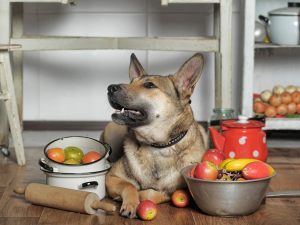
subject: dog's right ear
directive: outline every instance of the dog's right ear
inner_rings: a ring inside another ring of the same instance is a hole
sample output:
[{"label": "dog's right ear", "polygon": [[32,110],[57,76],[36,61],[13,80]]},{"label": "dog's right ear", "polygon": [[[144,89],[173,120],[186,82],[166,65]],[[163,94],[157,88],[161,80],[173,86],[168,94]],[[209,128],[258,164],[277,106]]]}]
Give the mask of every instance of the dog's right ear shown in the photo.
[{"label": "dog's right ear", "polygon": [[175,87],[176,87],[180,94],[180,98],[188,102],[189,101],[194,89],[196,84],[200,77],[204,64],[204,59],[202,55],[198,53],[194,55],[183,64],[179,70],[174,76],[174,81]]},{"label": "dog's right ear", "polygon": [[129,76],[130,80],[132,80],[137,77],[144,75],[146,75],[146,73],[144,69],[138,60],[134,53],[132,53],[131,56],[130,64],[129,69]]}]

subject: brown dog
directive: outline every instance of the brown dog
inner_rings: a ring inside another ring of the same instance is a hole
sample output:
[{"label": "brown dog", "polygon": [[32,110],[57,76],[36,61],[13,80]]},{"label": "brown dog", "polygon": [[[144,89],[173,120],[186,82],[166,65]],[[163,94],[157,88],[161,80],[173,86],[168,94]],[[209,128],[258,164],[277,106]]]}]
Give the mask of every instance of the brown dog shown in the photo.
[{"label": "brown dog", "polygon": [[176,74],[167,76],[153,75],[148,76],[133,53],[129,69],[130,84],[109,85],[108,90],[108,98],[111,105],[116,111],[112,116],[114,123],[109,124],[103,133],[103,140],[112,146],[113,151],[117,151],[118,145],[123,144],[124,153],[120,159],[115,162],[106,177],[106,188],[110,197],[122,200],[121,215],[132,218],[136,216],[136,209],[140,201],[149,199],[158,204],[169,200],[171,195],[176,189],[184,187],[185,183],[180,173],[181,169],[186,166],[200,161],[207,146],[207,137],[204,129],[194,119],[190,103],[190,99],[203,67],[203,58],[201,54],[196,54],[184,63]]}]

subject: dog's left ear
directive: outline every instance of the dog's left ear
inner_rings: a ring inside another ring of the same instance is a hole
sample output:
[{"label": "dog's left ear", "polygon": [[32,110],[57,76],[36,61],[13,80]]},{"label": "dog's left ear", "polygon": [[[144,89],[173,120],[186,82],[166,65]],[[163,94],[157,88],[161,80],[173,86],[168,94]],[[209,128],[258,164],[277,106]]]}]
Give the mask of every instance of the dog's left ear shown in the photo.
[{"label": "dog's left ear", "polygon": [[197,53],[187,60],[173,77],[174,81],[174,83],[181,96],[179,97],[183,100],[189,100],[192,94],[196,84],[200,77],[204,64],[204,60],[203,56],[199,53]]},{"label": "dog's left ear", "polygon": [[140,63],[135,55],[135,54],[132,53],[131,56],[130,64],[129,69],[129,76],[130,80],[132,80],[137,77],[144,75],[146,75],[146,73],[144,69]]}]

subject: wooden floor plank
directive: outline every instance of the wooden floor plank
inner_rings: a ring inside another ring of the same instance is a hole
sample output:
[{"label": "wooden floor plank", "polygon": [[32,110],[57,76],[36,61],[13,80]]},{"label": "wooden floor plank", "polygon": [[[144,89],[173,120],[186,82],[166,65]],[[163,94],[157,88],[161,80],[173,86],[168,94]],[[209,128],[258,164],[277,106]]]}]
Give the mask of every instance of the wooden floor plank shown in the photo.
[{"label": "wooden floor plank", "polygon": [[35,218],[21,217],[16,218],[14,217],[0,217],[0,225],[36,225],[38,222],[39,218]]}]

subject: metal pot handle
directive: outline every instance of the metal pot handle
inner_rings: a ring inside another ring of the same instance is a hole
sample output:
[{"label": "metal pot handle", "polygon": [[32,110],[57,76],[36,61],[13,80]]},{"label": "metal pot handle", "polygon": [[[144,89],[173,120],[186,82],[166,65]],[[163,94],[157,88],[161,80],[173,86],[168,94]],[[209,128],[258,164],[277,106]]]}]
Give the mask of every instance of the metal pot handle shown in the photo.
[{"label": "metal pot handle", "polygon": [[266,25],[269,25],[270,21],[268,17],[261,15],[258,16],[259,20],[263,21]]},{"label": "metal pot handle", "polygon": [[108,151],[106,155],[103,157],[106,159],[111,155],[112,151],[111,146],[110,145],[106,143],[102,143],[104,146]]},{"label": "metal pot handle", "polygon": [[97,187],[98,186],[98,182],[96,181],[90,181],[88,182],[82,183],[79,188],[82,189],[84,189],[90,187]]},{"label": "metal pot handle", "polygon": [[46,160],[44,158],[40,158],[39,161],[39,165],[47,172],[52,172],[50,173],[54,172],[54,171],[53,167],[52,167],[48,165]]},{"label": "metal pot handle", "polygon": [[300,191],[298,190],[294,190],[296,191],[284,191],[272,192],[268,192],[266,195],[267,198],[274,198],[289,197],[300,197]]}]

